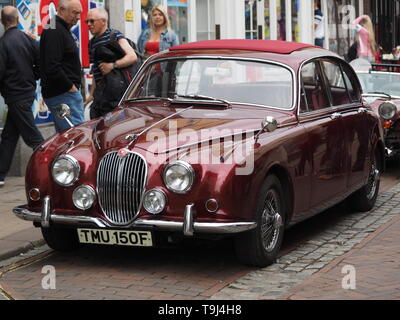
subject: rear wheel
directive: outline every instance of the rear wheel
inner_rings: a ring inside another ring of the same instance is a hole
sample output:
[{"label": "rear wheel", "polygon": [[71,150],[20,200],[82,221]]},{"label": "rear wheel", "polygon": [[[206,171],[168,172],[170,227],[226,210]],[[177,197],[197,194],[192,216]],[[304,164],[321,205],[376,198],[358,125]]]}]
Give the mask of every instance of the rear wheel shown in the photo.
[{"label": "rear wheel", "polygon": [[59,228],[54,227],[44,228],[42,227],[41,229],[44,239],[50,248],[55,249],[53,250],[64,252],[73,251],[79,248],[79,243],[77,233],[75,229]]},{"label": "rear wheel", "polygon": [[381,166],[379,154],[376,151],[371,161],[369,176],[368,179],[367,184],[351,195],[348,200],[351,208],[356,211],[365,212],[371,210],[374,206],[378,195],[380,183],[380,174]]},{"label": "rear wheel", "polygon": [[265,267],[275,262],[282,243],[284,230],[285,212],[282,187],[278,178],[273,175],[269,175],[265,181],[262,187],[258,201],[256,211],[256,216],[257,226],[254,230],[241,234],[236,238],[235,247],[238,259],[248,265],[260,267]]}]

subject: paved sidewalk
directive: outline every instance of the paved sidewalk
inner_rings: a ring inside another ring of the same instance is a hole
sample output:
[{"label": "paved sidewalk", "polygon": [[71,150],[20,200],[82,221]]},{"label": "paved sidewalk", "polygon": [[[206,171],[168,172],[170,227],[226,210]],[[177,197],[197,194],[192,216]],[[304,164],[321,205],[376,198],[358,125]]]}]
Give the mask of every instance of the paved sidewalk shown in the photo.
[{"label": "paved sidewalk", "polygon": [[[400,300],[400,207],[400,185],[397,178],[384,184],[373,211],[365,213],[338,213],[337,220],[330,226],[320,226],[313,237],[278,259],[277,263],[267,267],[248,272],[215,287],[209,298],[226,300],[247,299],[255,300],[268,299],[290,300],[313,299],[346,299],[377,299]],[[44,243],[40,229],[34,228],[30,222],[20,220],[13,215],[12,209],[17,205],[26,203],[24,184],[24,178],[7,178],[5,187],[0,189],[0,270],[6,259],[30,251],[22,259],[35,256],[40,250],[49,250],[46,246],[37,248]],[[355,288],[343,288],[342,284],[355,286]],[[355,272],[355,278],[350,278],[351,272]],[[4,276],[3,281],[12,281]],[[313,222],[318,227],[318,219]],[[36,250],[29,250],[36,247]],[[0,291],[0,301],[2,296]]]},{"label": "paved sidewalk", "polygon": [[5,186],[0,189],[0,261],[26,252],[38,245],[45,244],[39,229],[33,227],[32,223],[16,218],[12,211],[15,206],[27,203],[26,199],[24,183],[25,182],[24,177],[6,177]]},{"label": "paved sidewalk", "polygon": [[317,273],[299,284],[291,288],[281,299],[302,300],[306,299],[319,300],[400,300],[400,244],[399,240],[400,232],[400,217],[396,217],[373,233],[353,249],[346,254],[336,259],[329,264]]}]

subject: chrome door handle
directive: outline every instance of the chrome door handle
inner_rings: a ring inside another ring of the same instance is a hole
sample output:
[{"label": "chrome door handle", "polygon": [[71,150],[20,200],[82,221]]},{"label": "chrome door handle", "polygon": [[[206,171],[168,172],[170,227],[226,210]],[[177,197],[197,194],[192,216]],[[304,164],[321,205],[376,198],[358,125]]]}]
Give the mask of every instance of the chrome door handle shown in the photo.
[{"label": "chrome door handle", "polygon": [[366,113],[367,111],[368,110],[364,107],[360,107],[358,110],[358,113]]},{"label": "chrome door handle", "polygon": [[332,114],[331,117],[332,120],[338,119],[342,118],[342,114],[337,112],[336,112]]}]

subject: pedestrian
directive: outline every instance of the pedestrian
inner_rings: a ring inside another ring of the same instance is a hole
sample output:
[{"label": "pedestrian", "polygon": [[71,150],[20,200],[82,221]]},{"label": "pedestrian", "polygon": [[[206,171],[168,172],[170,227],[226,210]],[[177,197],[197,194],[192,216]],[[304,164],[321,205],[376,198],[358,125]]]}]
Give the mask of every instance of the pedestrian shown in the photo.
[{"label": "pedestrian", "polygon": [[45,140],[36,126],[32,110],[36,88],[36,81],[39,77],[39,44],[33,39],[23,32],[18,29],[18,12],[16,8],[11,6],[5,6],[1,12],[1,21],[4,26],[5,31],[4,35],[0,40],[0,92],[4,99],[8,107],[8,111],[4,127],[1,135],[0,150],[0,187],[4,186],[4,180],[10,168],[19,137],[21,135],[25,143],[34,150]]},{"label": "pedestrian", "polygon": [[88,12],[86,22],[91,33],[94,37],[89,41],[89,49],[90,61],[92,64],[92,72],[94,79],[88,99],[86,99],[85,104],[93,100],[90,111],[90,118],[93,119],[104,115],[108,112],[112,111],[118,104],[133,77],[132,71],[128,68],[133,66],[137,60],[137,56],[133,48],[123,34],[116,30],[108,28],[108,12],[103,8],[95,8]]},{"label": "pedestrian", "polygon": [[171,47],[179,44],[178,38],[175,32],[171,29],[169,20],[168,15],[166,11],[163,6],[157,5],[151,10],[150,15],[149,28],[144,30],[141,34],[138,40],[138,49],[140,53],[147,57],[151,55],[168,49]]},{"label": "pedestrian", "polygon": [[375,62],[376,46],[375,36],[371,19],[368,15],[362,15],[356,19],[353,23],[356,27],[357,52],[358,57],[369,61],[370,63]]},{"label": "pedestrian", "polygon": [[320,8],[320,1],[318,0],[314,0],[314,10],[315,8],[314,15],[314,27],[315,45],[318,46],[323,47],[324,41],[324,16]]},{"label": "pedestrian", "polygon": [[[46,104],[52,113],[56,115],[57,107],[61,104],[67,104],[71,110],[70,120],[76,126],[84,121],[84,112],[83,99],[80,92],[81,82],[81,64],[77,45],[70,31],[71,28],[79,21],[82,10],[82,6],[79,0],[60,0],[58,4],[58,9],[57,14],[49,24],[45,27],[40,40],[40,62],[42,93]],[[69,128],[67,121],[54,116],[54,120],[56,131],[59,132]]]}]

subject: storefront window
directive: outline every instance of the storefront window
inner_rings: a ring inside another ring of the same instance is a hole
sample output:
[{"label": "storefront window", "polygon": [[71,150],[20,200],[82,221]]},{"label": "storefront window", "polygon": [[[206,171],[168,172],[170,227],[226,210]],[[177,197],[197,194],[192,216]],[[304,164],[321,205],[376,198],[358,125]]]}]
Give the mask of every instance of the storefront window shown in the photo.
[{"label": "storefront window", "polygon": [[178,36],[180,43],[188,43],[188,5],[187,0],[168,0],[168,13],[170,20],[172,29],[175,31]]},{"label": "storefront window", "polygon": [[245,0],[245,35],[246,39],[257,39],[257,1],[253,0]]},{"label": "storefront window", "polygon": [[358,15],[358,1],[352,0],[339,0],[335,1],[326,1],[327,5],[327,13],[329,30],[329,50],[337,53],[342,56],[346,54],[349,47],[352,43],[354,38],[354,29],[351,25],[353,21]]},{"label": "storefront window", "polygon": [[270,20],[270,0],[265,0],[264,5],[264,28],[265,26],[264,33],[264,39],[271,39]]},{"label": "storefront window", "polygon": [[197,41],[206,40],[213,40],[216,38],[215,31],[215,0],[204,0],[196,2],[197,28]]},{"label": "storefront window", "polygon": [[286,10],[285,0],[277,0],[277,34],[278,40],[286,40],[286,18],[285,14]]},{"label": "storefront window", "polygon": [[291,10],[292,18],[292,40],[296,42],[300,42],[299,25],[299,0],[295,0],[291,2],[292,6]]}]

